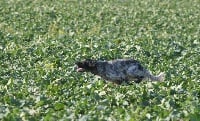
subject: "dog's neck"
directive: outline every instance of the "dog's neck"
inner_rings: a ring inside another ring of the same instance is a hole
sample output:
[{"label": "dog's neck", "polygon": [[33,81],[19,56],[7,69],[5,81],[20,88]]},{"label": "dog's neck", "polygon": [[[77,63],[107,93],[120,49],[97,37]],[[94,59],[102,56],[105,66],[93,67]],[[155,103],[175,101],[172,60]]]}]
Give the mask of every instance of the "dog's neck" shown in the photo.
[{"label": "dog's neck", "polygon": [[93,67],[86,69],[93,74],[98,75],[98,73],[97,66]]}]

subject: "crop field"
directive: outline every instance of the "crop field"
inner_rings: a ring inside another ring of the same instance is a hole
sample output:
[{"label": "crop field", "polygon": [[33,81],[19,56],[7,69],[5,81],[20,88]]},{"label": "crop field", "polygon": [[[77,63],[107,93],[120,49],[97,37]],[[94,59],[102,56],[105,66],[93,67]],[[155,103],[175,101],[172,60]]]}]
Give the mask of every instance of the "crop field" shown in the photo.
[{"label": "crop field", "polygon": [[[70,120],[91,121],[99,120],[102,121],[189,121],[200,121],[200,0],[81,0],[83,1],[60,0],[0,0],[0,120],[7,121],[66,121]],[[141,62],[144,67],[149,69],[155,75],[165,71],[166,76],[164,82],[151,82],[146,80],[138,84],[124,86],[106,82],[102,79],[89,73],[77,73],[75,67],[75,62],[90,58],[101,60],[107,60],[123,58],[133,58]]]}]

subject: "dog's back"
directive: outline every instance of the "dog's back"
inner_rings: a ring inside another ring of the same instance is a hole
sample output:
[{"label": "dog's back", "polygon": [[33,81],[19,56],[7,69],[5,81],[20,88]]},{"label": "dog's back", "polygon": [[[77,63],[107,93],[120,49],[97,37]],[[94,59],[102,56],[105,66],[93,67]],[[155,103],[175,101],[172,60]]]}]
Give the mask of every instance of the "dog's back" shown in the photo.
[{"label": "dog's back", "polygon": [[[138,61],[131,59],[116,59],[118,60],[106,61],[99,61],[97,64],[98,75],[110,81],[118,82],[125,81],[130,81],[130,79],[133,79],[132,77],[130,78],[128,74],[131,68],[132,72],[134,70],[143,70],[143,68],[139,63]],[[138,80],[139,77],[141,79],[142,78],[137,75],[135,75],[134,78],[135,79]]]}]

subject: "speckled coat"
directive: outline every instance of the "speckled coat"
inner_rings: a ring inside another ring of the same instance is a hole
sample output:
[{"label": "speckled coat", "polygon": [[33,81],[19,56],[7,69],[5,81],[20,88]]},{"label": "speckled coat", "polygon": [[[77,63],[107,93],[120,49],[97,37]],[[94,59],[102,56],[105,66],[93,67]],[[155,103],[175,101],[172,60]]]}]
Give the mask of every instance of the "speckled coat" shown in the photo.
[{"label": "speckled coat", "polygon": [[160,75],[156,76],[152,75],[148,70],[144,69],[138,61],[131,59],[120,59],[108,61],[101,61],[86,59],[88,60],[86,60],[79,62],[76,63],[78,68],[77,71],[80,72],[90,72],[96,75],[98,75],[108,81],[114,82],[115,83],[120,84],[123,82],[129,83],[129,82],[133,81],[137,83],[141,82],[142,80],[146,78],[151,80],[154,81],[162,81],[164,77],[164,75],[162,72]]}]

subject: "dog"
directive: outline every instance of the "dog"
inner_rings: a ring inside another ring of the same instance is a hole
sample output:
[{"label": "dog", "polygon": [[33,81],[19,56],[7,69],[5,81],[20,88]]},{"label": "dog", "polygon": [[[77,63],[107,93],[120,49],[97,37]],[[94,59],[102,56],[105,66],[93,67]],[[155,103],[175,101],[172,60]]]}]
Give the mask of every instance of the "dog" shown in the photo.
[{"label": "dog", "polygon": [[142,80],[149,79],[152,81],[163,81],[164,79],[164,73],[160,73],[159,75],[155,76],[153,75],[140,64],[137,60],[131,59],[119,59],[108,61],[95,60],[89,59],[87,59],[83,61],[76,62],[77,68],[77,72],[90,72],[95,75],[97,75],[108,81],[118,84],[122,84],[124,82],[128,84],[133,81],[136,83],[140,83]]}]

